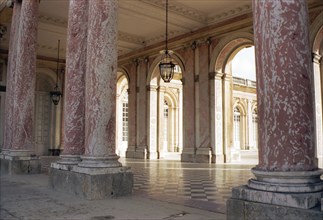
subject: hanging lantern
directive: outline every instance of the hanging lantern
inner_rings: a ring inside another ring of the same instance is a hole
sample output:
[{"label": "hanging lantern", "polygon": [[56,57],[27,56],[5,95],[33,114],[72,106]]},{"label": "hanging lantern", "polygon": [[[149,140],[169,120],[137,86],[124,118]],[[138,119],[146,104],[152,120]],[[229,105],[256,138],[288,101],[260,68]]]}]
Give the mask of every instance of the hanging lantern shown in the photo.
[{"label": "hanging lantern", "polygon": [[58,40],[58,52],[57,61],[56,78],[56,84],[53,91],[50,92],[50,94],[52,101],[55,104],[53,105],[58,105],[59,102],[62,95],[62,94],[59,90],[58,84],[58,80],[59,64],[59,56],[60,44],[60,40]]},{"label": "hanging lantern", "polygon": [[165,83],[169,83],[172,79],[174,75],[175,64],[172,62],[172,58],[171,55],[172,51],[168,50],[168,0],[166,0],[166,33],[165,50],[164,50],[159,53],[163,54],[162,57],[161,61],[159,65],[160,75],[163,80]]}]

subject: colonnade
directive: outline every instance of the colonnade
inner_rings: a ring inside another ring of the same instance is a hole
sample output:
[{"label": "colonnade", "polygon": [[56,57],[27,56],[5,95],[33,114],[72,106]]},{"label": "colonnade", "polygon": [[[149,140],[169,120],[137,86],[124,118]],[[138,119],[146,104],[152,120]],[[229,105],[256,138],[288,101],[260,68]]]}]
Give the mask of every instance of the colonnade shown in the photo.
[{"label": "colonnade", "polygon": [[[322,157],[322,135],[316,132],[322,131],[322,99],[320,77],[322,66],[321,57],[322,28],[318,29],[312,46],[318,48],[312,59],[310,43],[309,17],[306,0],[292,1],[288,3],[273,0],[263,1],[253,0],[254,8],[254,35],[257,59],[257,84],[259,124],[259,164],[252,170],[256,177],[248,183],[249,196],[256,190],[264,192],[270,191],[275,196],[282,192],[293,193],[303,193],[318,202],[323,185],[319,177],[322,173],[318,168],[317,156]],[[50,180],[53,188],[61,189],[68,185],[68,190],[73,192],[72,182],[65,182],[62,177],[67,176],[81,184],[87,177],[103,174],[121,181],[121,189],[108,189],[109,193],[115,194],[130,193],[132,185],[132,173],[119,162],[115,151],[117,56],[117,0],[101,1],[70,0],[67,40],[67,66],[65,82],[63,125],[64,136],[62,142],[64,150],[59,161],[52,165]],[[181,82],[183,87],[183,148],[181,159],[184,162],[230,161],[233,144],[232,136],[233,116],[232,76],[226,66],[230,55],[239,46],[253,43],[252,33],[247,33],[245,38],[237,39],[227,42],[214,36],[193,41],[175,50],[174,59],[182,70]],[[4,147],[1,154],[1,162],[23,161],[28,172],[37,172],[39,165],[35,162],[33,133],[37,21],[38,0],[15,1],[13,12],[8,63],[4,140]],[[129,133],[127,157],[142,158],[157,158],[159,153],[157,146],[162,144],[163,136],[146,135],[164,128],[155,122],[163,115],[156,112],[155,103],[163,105],[165,88],[160,84],[150,83],[155,76],[159,56],[152,56],[133,62],[119,64],[119,68],[126,70],[129,77]],[[87,198],[101,198],[107,196],[107,192],[92,194],[91,189],[83,189]],[[297,178],[296,191],[290,185],[282,184],[291,175]],[[234,199],[247,200],[242,192],[247,189],[239,188],[234,193]],[[90,181],[97,181],[90,177]],[[309,172],[311,177],[307,178]]]}]

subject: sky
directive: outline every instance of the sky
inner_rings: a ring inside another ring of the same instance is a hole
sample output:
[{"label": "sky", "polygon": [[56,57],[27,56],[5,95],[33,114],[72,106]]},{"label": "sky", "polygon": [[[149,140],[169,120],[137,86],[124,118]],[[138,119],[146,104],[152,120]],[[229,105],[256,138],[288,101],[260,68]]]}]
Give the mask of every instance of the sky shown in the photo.
[{"label": "sky", "polygon": [[233,59],[232,62],[232,68],[233,76],[244,78],[256,81],[255,66],[255,59],[254,46],[247,48],[245,48],[239,51]]}]

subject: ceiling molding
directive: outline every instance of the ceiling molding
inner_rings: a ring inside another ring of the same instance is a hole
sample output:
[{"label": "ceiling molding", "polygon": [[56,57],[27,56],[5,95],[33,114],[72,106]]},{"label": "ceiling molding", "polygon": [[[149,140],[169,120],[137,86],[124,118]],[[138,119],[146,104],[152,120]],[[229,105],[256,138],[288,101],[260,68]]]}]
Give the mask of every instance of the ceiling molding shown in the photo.
[{"label": "ceiling molding", "polygon": [[51,24],[58,26],[65,27],[67,27],[67,23],[68,23],[67,19],[61,17],[45,15],[46,14],[39,14],[39,22]]}]

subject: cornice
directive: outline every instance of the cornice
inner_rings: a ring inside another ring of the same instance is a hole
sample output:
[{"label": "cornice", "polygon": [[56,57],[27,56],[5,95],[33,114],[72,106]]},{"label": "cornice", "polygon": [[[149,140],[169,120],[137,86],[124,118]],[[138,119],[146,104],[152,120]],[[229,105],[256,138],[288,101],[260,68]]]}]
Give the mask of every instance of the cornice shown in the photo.
[{"label": "cornice", "polygon": [[55,25],[63,27],[67,27],[67,23],[68,23],[67,19],[59,17],[44,15],[46,14],[39,14],[39,22],[41,22]]}]

